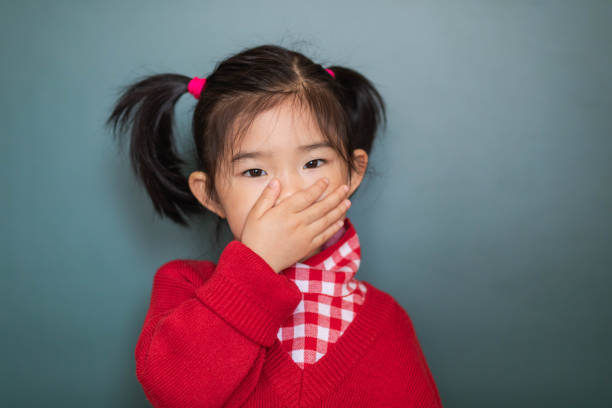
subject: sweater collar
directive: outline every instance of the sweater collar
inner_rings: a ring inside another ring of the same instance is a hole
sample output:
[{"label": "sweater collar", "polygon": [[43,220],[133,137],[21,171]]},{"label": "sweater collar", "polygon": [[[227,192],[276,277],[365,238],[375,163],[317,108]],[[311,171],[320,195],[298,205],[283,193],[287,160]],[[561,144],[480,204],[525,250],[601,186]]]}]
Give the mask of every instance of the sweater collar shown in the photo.
[{"label": "sweater collar", "polygon": [[346,217],[342,228],[322,246],[322,250],[303,261],[284,269],[281,273],[296,284],[302,293],[308,293],[319,294],[337,297],[349,295],[357,289],[358,282],[354,277],[360,265],[361,257],[361,252],[359,239],[355,229],[349,218]]}]

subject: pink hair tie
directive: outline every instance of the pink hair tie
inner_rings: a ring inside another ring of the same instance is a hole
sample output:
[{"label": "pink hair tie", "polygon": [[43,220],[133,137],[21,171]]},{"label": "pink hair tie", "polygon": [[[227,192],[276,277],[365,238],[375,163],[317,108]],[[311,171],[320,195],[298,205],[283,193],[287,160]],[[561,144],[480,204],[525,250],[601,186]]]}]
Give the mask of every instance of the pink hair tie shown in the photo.
[{"label": "pink hair tie", "polygon": [[188,85],[188,91],[198,100],[204,88],[206,80],[206,78],[198,78],[197,76],[190,80],[190,81]]},{"label": "pink hair tie", "polygon": [[326,71],[334,78],[335,78],[335,74],[331,69],[327,68],[326,67]]}]

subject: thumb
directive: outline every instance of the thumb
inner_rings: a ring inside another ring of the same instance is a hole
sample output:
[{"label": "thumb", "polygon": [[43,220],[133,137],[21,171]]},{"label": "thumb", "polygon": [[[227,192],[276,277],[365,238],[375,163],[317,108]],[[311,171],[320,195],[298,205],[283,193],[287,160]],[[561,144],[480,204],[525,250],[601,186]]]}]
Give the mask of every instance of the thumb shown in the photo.
[{"label": "thumb", "polygon": [[279,193],[279,183],[277,179],[273,178],[264,189],[251,210],[257,218],[261,217],[266,211],[273,207]]}]

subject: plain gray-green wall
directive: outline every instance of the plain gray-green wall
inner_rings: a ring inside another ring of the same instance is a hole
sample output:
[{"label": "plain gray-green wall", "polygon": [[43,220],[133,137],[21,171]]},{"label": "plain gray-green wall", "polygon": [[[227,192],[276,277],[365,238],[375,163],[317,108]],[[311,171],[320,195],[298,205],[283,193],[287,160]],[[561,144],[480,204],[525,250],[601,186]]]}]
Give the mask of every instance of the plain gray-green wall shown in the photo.
[{"label": "plain gray-green wall", "polygon": [[[158,267],[173,258],[217,259],[212,222],[204,218],[189,230],[157,217],[147,195],[132,173],[127,160],[103,125],[119,88],[140,75],[167,72],[204,77],[218,61],[246,47],[269,42],[295,48],[323,65],[345,65],[361,71],[376,85],[388,104],[389,128],[377,141],[370,158],[373,171],[355,196],[349,215],[361,238],[363,262],[357,276],[394,296],[410,314],[445,407],[612,407],[612,1],[231,1],[21,1],[3,1],[0,6],[1,77],[0,110],[2,181],[1,320],[0,405],[10,407],[149,407],[135,375],[134,349],[148,306],[153,276]],[[178,103],[176,124],[182,146],[190,148],[189,119],[195,100],[187,93]]]}]

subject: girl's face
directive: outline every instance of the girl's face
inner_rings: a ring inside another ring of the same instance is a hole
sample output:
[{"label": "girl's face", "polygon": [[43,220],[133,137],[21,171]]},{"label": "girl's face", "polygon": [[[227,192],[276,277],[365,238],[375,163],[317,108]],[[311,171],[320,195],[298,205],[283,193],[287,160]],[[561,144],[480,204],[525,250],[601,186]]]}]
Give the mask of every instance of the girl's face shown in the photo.
[{"label": "girl's face", "polygon": [[357,189],[363,177],[367,163],[368,155],[363,149],[356,149],[353,153],[360,171],[353,173],[349,184],[348,167],[337,152],[327,144],[312,117],[302,110],[293,107],[287,103],[282,103],[276,107],[258,115],[242,138],[240,146],[234,149],[234,157],[225,158],[227,166],[220,167],[227,169],[225,174],[219,174],[214,182],[220,202],[216,203],[208,200],[203,189],[207,174],[200,171],[193,172],[189,178],[189,184],[192,192],[201,203],[209,209],[227,220],[235,239],[240,240],[248,214],[268,183],[275,177],[280,181],[280,192],[276,205],[297,191],[307,188],[321,178],[325,177],[329,178],[329,185],[319,200],[343,184],[349,185],[349,196]]}]

